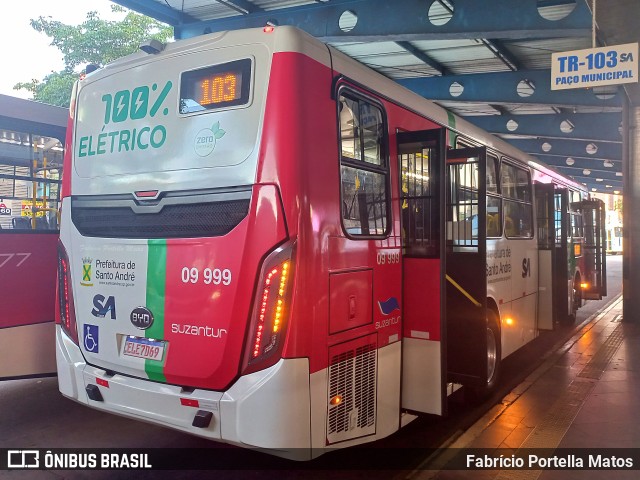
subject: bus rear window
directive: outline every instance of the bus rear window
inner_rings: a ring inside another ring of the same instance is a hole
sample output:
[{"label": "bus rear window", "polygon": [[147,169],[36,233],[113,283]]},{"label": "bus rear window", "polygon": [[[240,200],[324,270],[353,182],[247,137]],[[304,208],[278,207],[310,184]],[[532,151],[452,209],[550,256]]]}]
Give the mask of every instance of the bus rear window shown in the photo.
[{"label": "bus rear window", "polygon": [[251,71],[251,59],[244,59],[182,73],[180,85],[180,113],[184,114],[243,105],[249,102]]}]

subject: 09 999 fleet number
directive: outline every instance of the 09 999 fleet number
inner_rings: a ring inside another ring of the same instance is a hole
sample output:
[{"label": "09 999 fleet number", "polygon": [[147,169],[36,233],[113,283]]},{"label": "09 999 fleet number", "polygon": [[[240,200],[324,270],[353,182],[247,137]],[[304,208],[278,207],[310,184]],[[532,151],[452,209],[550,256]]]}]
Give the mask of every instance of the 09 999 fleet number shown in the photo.
[{"label": "09 999 fleet number", "polygon": [[390,252],[378,251],[376,256],[376,260],[378,265],[393,264],[400,262],[400,252]]},{"label": "09 999 fleet number", "polygon": [[183,283],[197,284],[201,279],[206,284],[223,285],[227,286],[231,284],[232,278],[232,272],[228,269],[206,268],[201,271],[194,267],[183,267],[181,273],[181,279]]}]

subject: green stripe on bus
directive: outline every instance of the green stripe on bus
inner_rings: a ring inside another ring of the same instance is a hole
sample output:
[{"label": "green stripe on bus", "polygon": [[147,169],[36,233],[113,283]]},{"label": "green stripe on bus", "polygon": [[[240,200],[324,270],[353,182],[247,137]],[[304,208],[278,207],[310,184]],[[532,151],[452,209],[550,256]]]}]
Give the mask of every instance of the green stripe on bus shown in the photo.
[{"label": "green stripe on bus", "polygon": [[457,134],[451,130],[456,128],[456,120],[455,115],[451,112],[447,110],[448,120],[448,126],[450,127],[449,134],[449,146],[453,148],[455,148]]},{"label": "green stripe on bus", "polygon": [[[166,240],[148,240],[147,282],[146,306],[153,313],[154,321],[151,327],[145,331],[146,338],[151,338],[160,339],[164,338],[165,291],[166,271]],[[163,370],[163,363],[152,360],[145,360],[145,370],[149,379],[157,381],[166,382]]]}]

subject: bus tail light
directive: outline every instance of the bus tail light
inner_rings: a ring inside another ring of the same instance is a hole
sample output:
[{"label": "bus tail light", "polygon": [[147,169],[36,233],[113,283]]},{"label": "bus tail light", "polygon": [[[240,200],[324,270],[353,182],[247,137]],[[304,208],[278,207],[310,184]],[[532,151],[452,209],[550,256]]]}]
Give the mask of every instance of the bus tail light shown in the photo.
[{"label": "bus tail light", "polygon": [[294,248],[293,243],[277,249],[268,256],[263,263],[255,295],[245,356],[243,375],[271,366],[279,359],[286,333],[286,326],[290,308],[293,279],[293,256]]},{"label": "bus tail light", "polygon": [[73,341],[78,345],[78,336],[73,297],[69,258],[60,240],[58,246],[58,260],[56,310],[56,321]]}]

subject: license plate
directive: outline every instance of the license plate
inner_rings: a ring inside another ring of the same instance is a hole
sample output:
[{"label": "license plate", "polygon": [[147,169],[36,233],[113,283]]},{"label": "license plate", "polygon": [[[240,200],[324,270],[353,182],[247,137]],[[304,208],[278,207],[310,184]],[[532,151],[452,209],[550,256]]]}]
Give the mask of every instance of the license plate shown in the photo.
[{"label": "license plate", "polygon": [[138,337],[126,337],[122,353],[123,355],[152,360],[161,361],[163,358],[166,342]]}]

